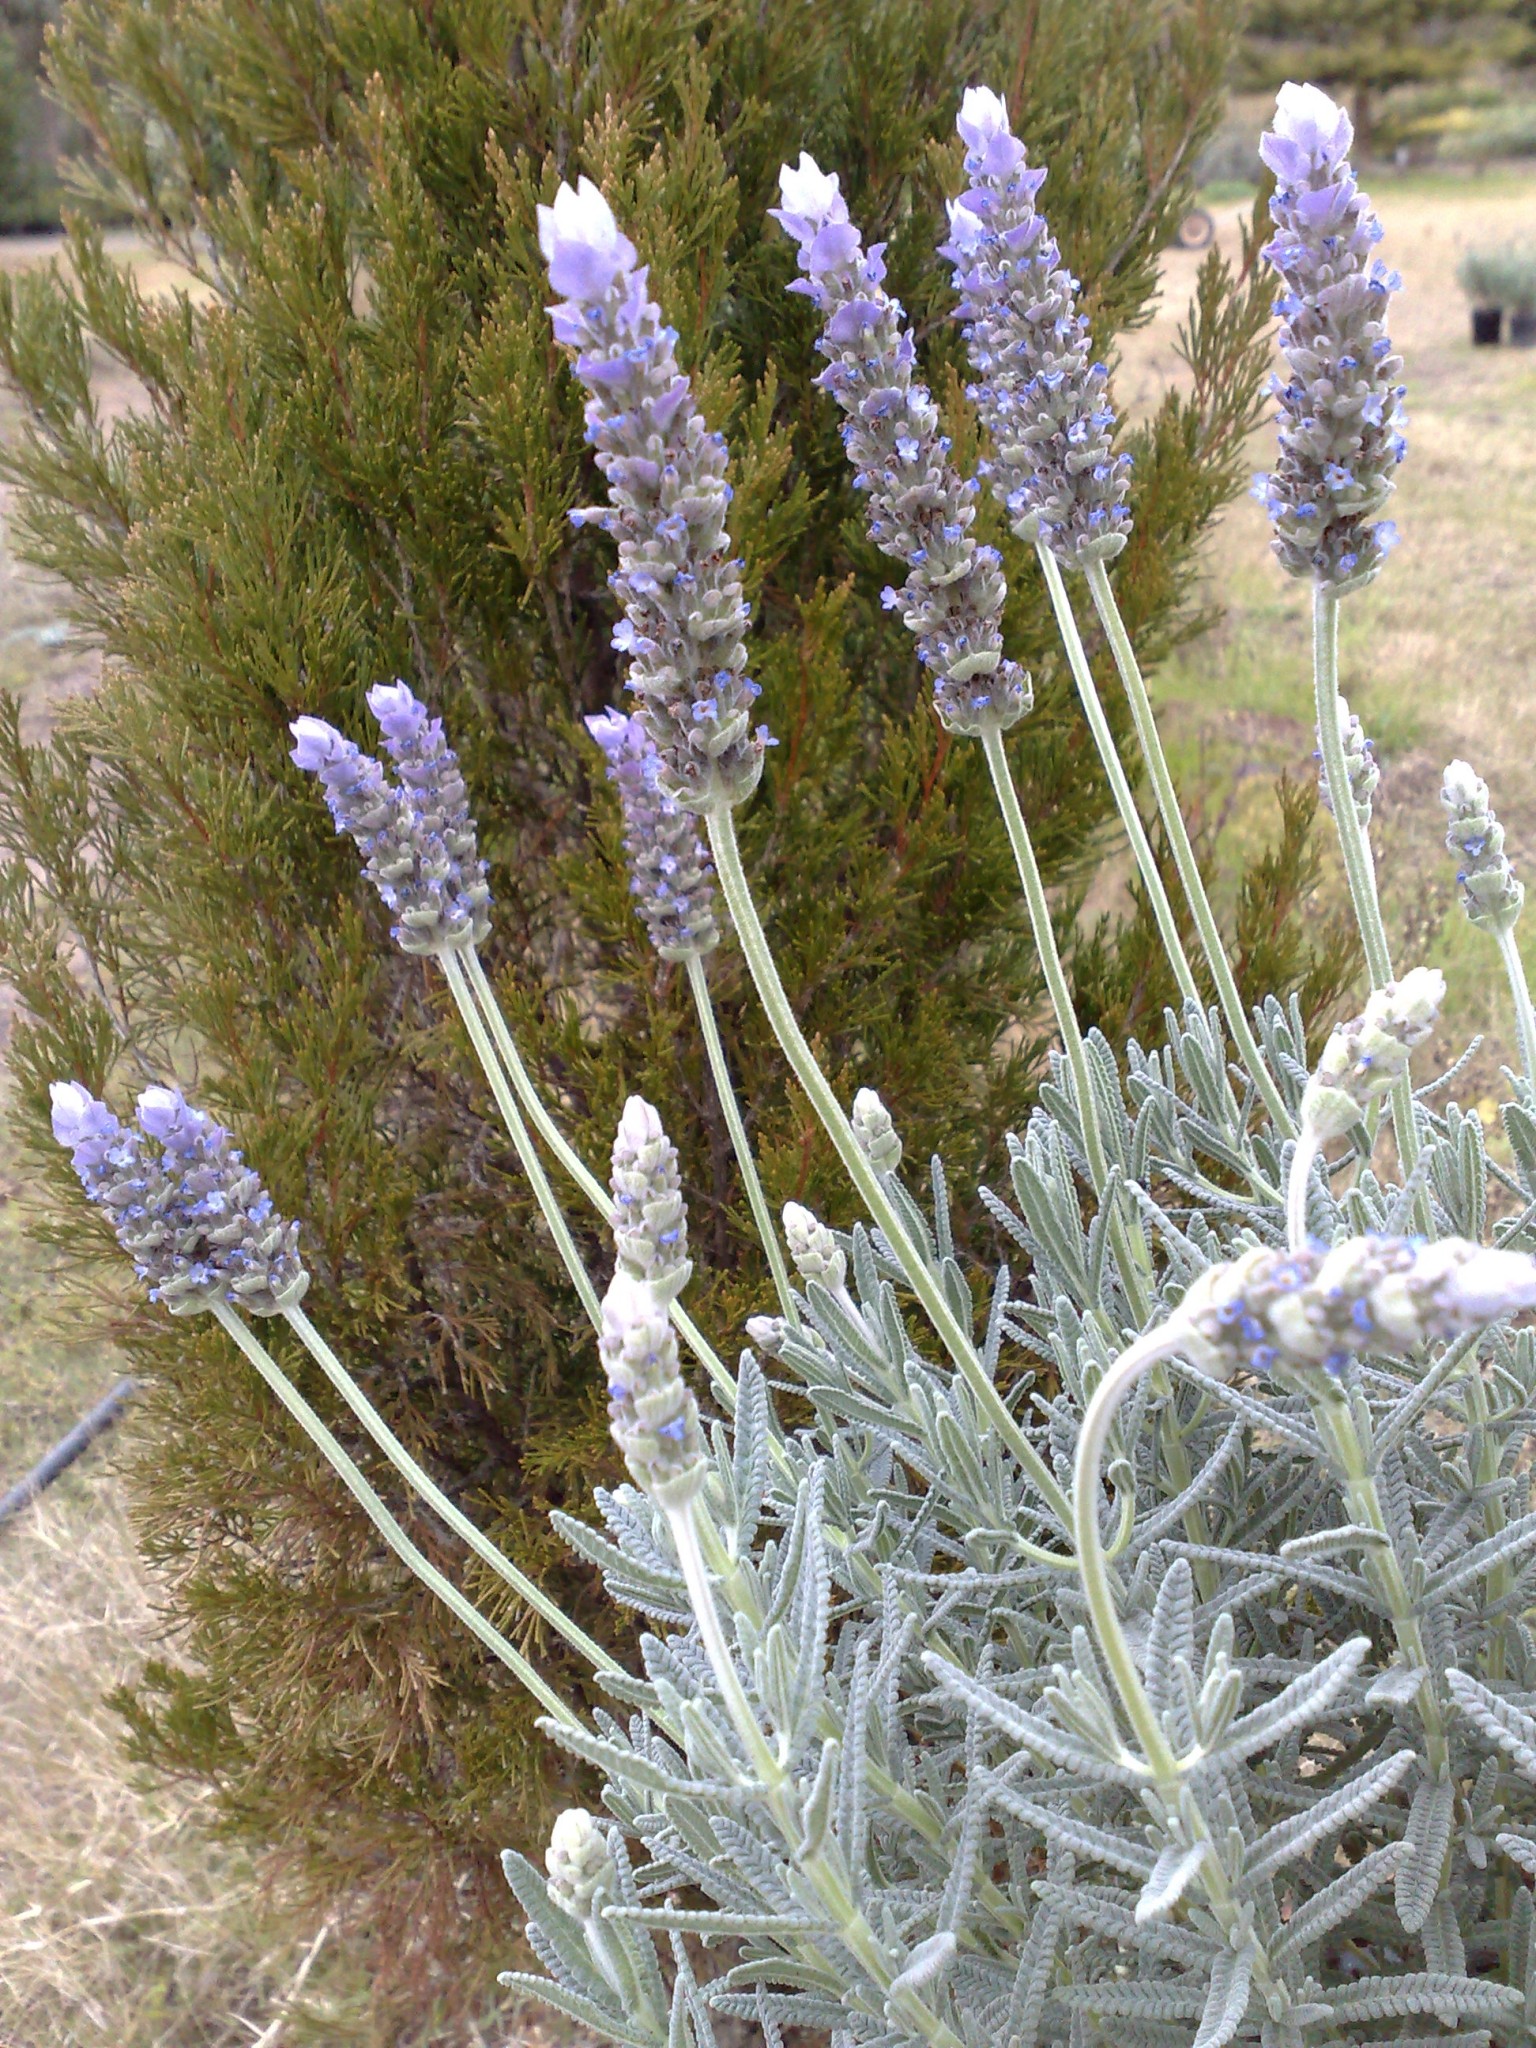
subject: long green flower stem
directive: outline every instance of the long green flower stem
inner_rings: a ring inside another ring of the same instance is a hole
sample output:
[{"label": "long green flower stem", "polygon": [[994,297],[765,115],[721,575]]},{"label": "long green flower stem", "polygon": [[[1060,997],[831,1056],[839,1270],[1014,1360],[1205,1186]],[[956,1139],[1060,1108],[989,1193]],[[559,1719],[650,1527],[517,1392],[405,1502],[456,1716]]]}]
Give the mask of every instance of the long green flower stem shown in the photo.
[{"label": "long green flower stem", "polygon": [[444,951],[439,960],[546,1223],[594,1329],[601,1330],[601,1308],[591,1280],[506,1079],[497,1062],[494,1047],[457,955]]},{"label": "long green flower stem", "polygon": [[1405,1667],[1424,1673],[1416,1698],[1426,1742],[1426,1757],[1432,1777],[1442,1775],[1448,1764],[1449,1751],[1445,1711],[1410,1589],[1398,1561],[1376,1484],[1348,1398],[1341,1392],[1318,1393],[1310,1402],[1311,1411],[1342,1486],[1350,1522],[1371,1528],[1384,1542],[1363,1552],[1362,1567],[1388,1609]]},{"label": "long green flower stem", "polygon": [[1007,1406],[980,1360],[972,1336],[950,1306],[933,1272],[911,1242],[899,1214],[859,1146],[845,1114],[803,1034],[777,970],[744,872],[731,811],[723,806],[705,814],[710,843],[725,900],[763,1008],[798,1081],[825,1128],[844,1167],[877,1226],[882,1231],[934,1327],[984,1413],[1064,1527],[1070,1525],[1071,1505],[1056,1479]]},{"label": "long green flower stem", "polygon": [[1049,546],[1037,539],[1036,550],[1083,709],[1103,765],[1183,1001],[1203,1007],[1202,999],[1185,951],[1174,914],[1100,698],[1059,565]]},{"label": "long green flower stem", "polygon": [[[1320,582],[1314,589],[1313,626],[1315,705],[1319,739],[1346,876],[1373,989],[1380,989],[1392,980],[1390,953],[1381,912],[1370,845],[1353,802],[1340,727],[1338,700],[1338,595]],[[1420,1151],[1411,1082],[1405,1072],[1393,1086],[1391,1108],[1400,1164],[1405,1178],[1416,1164]],[[1428,1197],[1422,1191],[1417,1206],[1422,1227],[1429,1229]]]},{"label": "long green flower stem", "polygon": [[782,1313],[792,1328],[798,1328],[800,1321],[787,1266],[757,1170],[736,1097],[719,1030],[703,958],[693,952],[686,959],[688,979],[706,1049],[716,1093],[728,1129],[751,1212],[771,1270]]},{"label": "long green flower stem", "polygon": [[[1074,1539],[1080,1573],[1094,1631],[1142,1754],[1126,1751],[1121,1762],[1147,1772],[1162,1802],[1182,1820],[1191,1846],[1201,1842],[1207,1850],[1197,1880],[1220,1927],[1228,1935],[1240,1929],[1240,1912],[1219,1844],[1186,1780],[1187,1764],[1178,1759],[1158,1717],[1119,1618],[1114,1589],[1099,1530],[1103,1454],[1114,1414],[1136,1380],[1179,1350],[1179,1330],[1168,1322],[1142,1335],[1110,1365],[1088,1405],[1078,1439],[1073,1482]],[[1257,1929],[1246,1930],[1254,1946],[1254,1976],[1261,1988],[1273,1987],[1275,1980],[1266,1945]]]},{"label": "long green flower stem", "polygon": [[1138,738],[1173,854],[1233,1041],[1277,1130],[1284,1136],[1294,1135],[1294,1122],[1262,1056],[1226,954],[1225,947],[1198,868],[1139,665],[1103,562],[1090,563],[1085,571],[1093,602],[1105,631],[1129,701]]},{"label": "long green flower stem", "polygon": [[1306,1204],[1312,1170],[1322,1152],[1321,1142],[1313,1129],[1304,1123],[1296,1141],[1289,1173],[1286,1195],[1288,1248],[1294,1252],[1304,1249],[1306,1242]]},{"label": "long green flower stem", "polygon": [[[1096,1195],[1102,1203],[1110,1179],[1103,1141],[1098,1102],[1087,1055],[1055,937],[1047,896],[1008,763],[1001,732],[991,727],[982,735],[982,744],[1023,889],[1037,951],[1048,988],[1079,1108],[1090,1175]],[[1151,1273],[1151,1263],[1139,1210],[1133,1210],[1128,1227],[1122,1203],[1117,1202],[1111,1223],[1119,1265],[1138,1321],[1144,1321],[1150,1306],[1145,1284]]]},{"label": "long green flower stem", "polygon": [[519,1680],[534,1699],[563,1727],[580,1727],[578,1717],[524,1657],[424,1555],[410,1539],[352,1459],[237,1313],[222,1301],[212,1303],[213,1315],[292,1417],[329,1462],[390,1548],[409,1568]]},{"label": "long green flower stem", "polygon": [[[811,1884],[842,1942],[885,1996],[890,1996],[899,1972],[854,1898],[844,1874],[819,1844],[807,1848],[804,1801],[792,1775],[767,1738],[751,1706],[726,1643],[696,1524],[697,1501],[664,1509],[704,1649],[729,1716],[763,1790],[768,1808],[795,1862]],[[902,2000],[901,2018],[934,2048],[964,2048],[954,2030],[913,1993]]]},{"label": "long green flower stem", "polygon": [[400,1442],[350,1376],[332,1347],[299,1306],[284,1311],[285,1318],[369,1436],[407,1481],[468,1547],[596,1669],[608,1675],[622,1675],[624,1668],[491,1542],[454,1504]]},{"label": "long green flower stem", "polygon": [[1521,1060],[1527,1079],[1536,1085],[1536,1014],[1533,1009],[1527,976],[1512,926],[1500,930],[1495,934],[1510,986],[1515,1008],[1517,1029]]},{"label": "long green flower stem", "polygon": [[[611,1222],[613,1203],[611,1192],[587,1167],[548,1112],[531,1079],[477,952],[472,947],[458,958],[469,987],[478,1002],[505,1076],[510,1079],[529,1122],[605,1225]],[[704,1368],[727,1415],[735,1412],[735,1382],[720,1358],[685,1310],[675,1301],[669,1304],[669,1316],[689,1349]]]}]

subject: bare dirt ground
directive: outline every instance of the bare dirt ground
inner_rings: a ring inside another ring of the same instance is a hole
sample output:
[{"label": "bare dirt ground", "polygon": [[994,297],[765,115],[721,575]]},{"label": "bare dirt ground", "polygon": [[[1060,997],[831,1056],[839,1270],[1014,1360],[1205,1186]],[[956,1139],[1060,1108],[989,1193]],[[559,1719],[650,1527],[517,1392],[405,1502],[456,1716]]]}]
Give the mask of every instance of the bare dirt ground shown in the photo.
[{"label": "bare dirt ground", "polygon": [[[319,1929],[276,1924],[260,1907],[256,1873],[244,1856],[206,1834],[197,1795],[136,1784],[101,1696],[157,1647],[154,1591],[137,1562],[109,1448],[96,1452],[0,1540],[0,2048],[286,2048],[311,2035],[290,1995]],[[1452,999],[1438,1051],[1448,1059],[1477,1030],[1489,1035],[1462,1099],[1493,1095],[1512,1040],[1494,948],[1460,918],[1436,795],[1444,761],[1463,752],[1490,781],[1517,861],[1536,859],[1536,581],[1536,351],[1472,350],[1453,265],[1464,244],[1536,231],[1536,174],[1493,171],[1478,179],[1412,177],[1377,181],[1389,256],[1406,278],[1393,330],[1407,361],[1413,444],[1395,509],[1405,542],[1376,587],[1347,604],[1344,687],[1376,740],[1385,775],[1374,835],[1398,960],[1444,965]],[[1270,561],[1260,508],[1246,503],[1231,510],[1207,548],[1206,573],[1225,622],[1166,666],[1153,684],[1190,808],[1252,847],[1273,829],[1275,774],[1313,772],[1306,594]],[[115,1361],[47,1329],[45,1268],[22,1254],[16,1213],[21,1174],[0,1133],[0,1476],[14,1477],[115,1380]],[[97,657],[69,632],[59,591],[16,565],[4,546],[8,505],[0,494],[0,686],[22,696],[29,733],[41,738],[59,698],[92,687]],[[1171,251],[1159,316],[1127,345],[1117,383],[1121,403],[1144,411],[1181,372],[1172,348],[1199,259]],[[360,1992],[333,1946],[322,1948],[303,1991],[314,2015],[339,2021]],[[133,381],[105,359],[96,364],[98,403],[111,416],[133,405]],[[47,244],[0,242],[0,268],[47,259]],[[170,282],[170,270],[122,243],[149,286]],[[499,2040],[543,2041],[532,2019],[507,2017]],[[1218,208],[1224,243],[1236,249],[1239,206]],[[1343,888],[1330,844],[1326,888]],[[0,393],[0,435],[16,422]]]}]

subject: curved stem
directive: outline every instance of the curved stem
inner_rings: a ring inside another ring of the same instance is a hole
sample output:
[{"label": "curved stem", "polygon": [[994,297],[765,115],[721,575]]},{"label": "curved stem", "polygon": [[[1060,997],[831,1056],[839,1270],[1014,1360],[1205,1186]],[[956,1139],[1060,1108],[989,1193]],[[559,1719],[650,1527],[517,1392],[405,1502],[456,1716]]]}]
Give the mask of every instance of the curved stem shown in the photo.
[{"label": "curved stem", "polygon": [[213,1302],[212,1313],[292,1417],[329,1462],[390,1548],[437,1597],[510,1669],[536,1701],[563,1727],[580,1727],[578,1717],[530,1664],[427,1559],[409,1538],[352,1459],[234,1310],[221,1301]]},{"label": "curved stem", "polygon": [[284,1316],[360,1424],[393,1465],[461,1540],[598,1671],[621,1676],[624,1668],[491,1542],[454,1504],[399,1441],[341,1363],[338,1355],[300,1307],[284,1310]]},{"label": "curved stem", "polygon": [[716,1018],[704,960],[693,952],[687,958],[688,979],[705,1044],[716,1093],[728,1129],[754,1222],[768,1260],[782,1312],[790,1327],[798,1329],[800,1320],[784,1256],[760,1180],[735,1094]]},{"label": "curved stem", "polygon": [[[1338,684],[1338,595],[1321,582],[1314,588],[1313,627],[1315,706],[1319,740],[1346,877],[1373,989],[1380,989],[1392,980],[1390,952],[1381,911],[1370,843],[1352,798],[1340,724]],[[1411,1083],[1406,1073],[1392,1086],[1391,1111],[1401,1169],[1406,1179],[1418,1160],[1420,1149]],[[1427,1195],[1422,1189],[1415,1204],[1419,1225],[1427,1232],[1432,1225]]]},{"label": "curved stem", "polygon": [[1086,574],[1092,599],[1105,631],[1129,701],[1139,741],[1174,857],[1233,1041],[1280,1135],[1294,1136],[1295,1125],[1260,1050],[1228,960],[1223,939],[1208,898],[1184,821],[1139,666],[1103,562],[1088,564]]},{"label": "curved stem", "polygon": [[1495,933],[1508,978],[1515,1007],[1518,1040],[1521,1060],[1527,1079],[1536,1085],[1536,1014],[1533,1009],[1527,976],[1512,926],[1508,926]]},{"label": "curved stem", "polygon": [[[1001,732],[989,727],[982,736],[983,748],[1025,896],[1033,934],[1079,1106],[1086,1156],[1095,1193],[1102,1203],[1109,1178],[1097,1098],[1087,1054],[1054,933],[1048,899],[1008,764]],[[1117,1201],[1111,1223],[1120,1269],[1138,1321],[1144,1320],[1150,1306],[1145,1285],[1152,1269],[1139,1213],[1134,1213],[1127,1229],[1123,1206]]]},{"label": "curved stem", "polygon": [[495,1050],[458,958],[450,951],[438,957],[533,1192],[568,1273],[594,1329],[601,1330],[601,1311],[597,1295],[506,1079],[496,1059]]},{"label": "curved stem", "polygon": [[1089,1403],[1078,1439],[1073,1484],[1073,1527],[1078,1566],[1096,1636],[1149,1769],[1161,1789],[1173,1792],[1180,1782],[1179,1764],[1140,1676],[1136,1658],[1120,1622],[1113,1584],[1099,1529],[1103,1454],[1113,1416],[1126,1392],[1141,1375],[1177,1349],[1177,1333],[1165,1324],[1141,1336],[1110,1365]]},{"label": "curved stem", "polygon": [[1292,1252],[1304,1249],[1307,1241],[1306,1218],[1307,1197],[1312,1169],[1321,1153],[1320,1139],[1310,1125],[1304,1123],[1295,1144],[1289,1175],[1286,1204],[1288,1246]]},{"label": "curved stem", "polygon": [[[610,1223],[613,1205],[611,1193],[586,1165],[549,1114],[528,1073],[477,952],[472,947],[458,957],[502,1063],[528,1119],[604,1224]],[[708,1374],[715,1393],[728,1415],[735,1413],[735,1381],[688,1313],[675,1301],[669,1304],[669,1315],[685,1343]]]},{"label": "curved stem", "polygon": [[1184,1002],[1204,1006],[1187,956],[1174,914],[1103,707],[1067,592],[1061,568],[1049,546],[1037,539],[1036,550],[1083,709],[1095,742],[1154,915],[1160,935]]},{"label": "curved stem", "polygon": [[1070,1524],[1071,1506],[1058,1482],[1001,1397],[978,1356],[972,1337],[950,1306],[930,1268],[909,1239],[900,1216],[857,1143],[846,1116],[800,1028],[763,931],[741,861],[732,812],[723,807],[705,814],[711,847],[725,900],[758,994],[783,1051],[875,1223],[884,1234],[909,1283],[983,1411],[1065,1530]]}]

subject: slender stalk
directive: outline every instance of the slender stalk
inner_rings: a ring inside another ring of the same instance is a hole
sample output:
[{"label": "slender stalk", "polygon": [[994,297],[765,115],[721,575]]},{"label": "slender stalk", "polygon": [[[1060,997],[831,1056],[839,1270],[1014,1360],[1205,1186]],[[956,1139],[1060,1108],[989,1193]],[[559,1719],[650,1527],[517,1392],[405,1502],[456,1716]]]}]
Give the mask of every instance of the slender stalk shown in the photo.
[{"label": "slender stalk", "polygon": [[1076,1453],[1073,1489],[1073,1528],[1078,1567],[1096,1636],[1150,1772],[1162,1790],[1175,1791],[1181,1776],[1177,1759],[1143,1683],[1133,1651],[1120,1621],[1113,1584],[1099,1529],[1103,1453],[1114,1414],[1126,1392],[1142,1374],[1176,1350],[1176,1334],[1165,1324],[1142,1336],[1121,1353],[1105,1373],[1085,1412]]},{"label": "slender stalk", "polygon": [[1174,914],[1100,698],[1059,565],[1048,545],[1037,539],[1036,550],[1083,709],[1103,765],[1173,972],[1185,1003],[1203,1004]]},{"label": "slender stalk", "polygon": [[436,1569],[410,1539],[352,1459],[236,1312],[223,1302],[214,1301],[211,1312],[293,1418],[328,1461],[391,1549],[482,1643],[509,1668],[543,1709],[564,1727],[580,1727],[578,1717],[530,1664],[443,1574]]},{"label": "slender stalk", "polygon": [[549,1230],[594,1329],[601,1330],[601,1308],[592,1283],[506,1079],[498,1063],[495,1049],[457,956],[444,951],[439,960]]},{"label": "slender stalk", "polygon": [[[1320,748],[1329,786],[1344,867],[1373,989],[1379,989],[1392,980],[1390,953],[1380,906],[1370,842],[1352,800],[1339,718],[1338,689],[1338,596],[1321,582],[1314,590],[1313,627],[1315,704]],[[1405,1072],[1391,1091],[1391,1111],[1400,1164],[1405,1179],[1417,1162],[1420,1150],[1411,1081]],[[1422,1190],[1415,1205],[1420,1226],[1427,1232],[1432,1225],[1427,1196]]]},{"label": "slender stalk", "polygon": [[665,1509],[666,1517],[705,1651],[733,1726],[765,1790],[775,1792],[788,1783],[788,1774],[781,1758],[774,1752],[752,1708],[724,1636],[695,1521],[696,1501]]},{"label": "slender stalk", "polygon": [[1107,637],[1129,701],[1139,741],[1180,876],[1232,1038],[1273,1123],[1282,1136],[1294,1136],[1295,1124],[1263,1059],[1227,957],[1224,943],[1202,881],[1137,659],[1103,563],[1094,562],[1085,569],[1091,595]]},{"label": "slender stalk", "polygon": [[1004,1402],[980,1360],[971,1335],[952,1310],[931,1270],[909,1239],[900,1216],[857,1143],[846,1116],[800,1028],[762,928],[741,861],[732,812],[724,807],[708,812],[706,822],[720,885],[761,1002],[789,1063],[833,1143],[842,1164],[903,1269],[909,1283],[980,1406],[1064,1528],[1070,1526],[1071,1509],[1065,1493]]},{"label": "slender stalk", "polygon": [[1290,1169],[1286,1200],[1288,1245],[1291,1252],[1305,1249],[1307,1239],[1306,1220],[1306,1204],[1312,1170],[1321,1152],[1321,1143],[1316,1133],[1305,1123],[1296,1141]]},{"label": "slender stalk", "polygon": [[[477,952],[472,947],[459,957],[468,984],[475,997],[506,1073],[530,1122],[605,1225],[611,1222],[613,1203],[611,1193],[582,1160],[548,1112],[529,1075]],[[736,1402],[735,1382],[710,1343],[677,1301],[669,1304],[669,1316],[686,1344],[707,1373],[715,1393],[728,1415],[734,1415]]]},{"label": "slender stalk", "polygon": [[719,1031],[704,961],[697,953],[687,956],[688,979],[706,1049],[718,1101],[724,1115],[751,1212],[771,1270],[782,1313],[791,1327],[798,1328],[800,1320],[784,1255],[760,1180],[735,1094]]},{"label": "slender stalk", "polygon": [[[1102,1203],[1109,1177],[1098,1104],[1087,1055],[1055,937],[1045,888],[1008,764],[1001,733],[994,728],[984,732],[982,744],[1024,892],[1035,943],[1049,991],[1081,1115],[1085,1149],[1094,1190]],[[1134,1213],[1128,1230],[1120,1203],[1110,1224],[1115,1233],[1117,1257],[1138,1321],[1144,1320],[1150,1306],[1145,1286],[1152,1268],[1139,1213]]]},{"label": "slender stalk", "polygon": [[610,1675],[622,1675],[623,1667],[585,1632],[462,1513],[404,1447],[353,1380],[332,1347],[299,1306],[284,1311],[286,1319],[366,1432],[400,1473],[463,1542],[596,1669]]},{"label": "slender stalk", "polygon": [[1514,1001],[1520,1056],[1527,1079],[1536,1085],[1536,1013],[1533,1009],[1528,980],[1512,926],[1497,931],[1496,936]]}]

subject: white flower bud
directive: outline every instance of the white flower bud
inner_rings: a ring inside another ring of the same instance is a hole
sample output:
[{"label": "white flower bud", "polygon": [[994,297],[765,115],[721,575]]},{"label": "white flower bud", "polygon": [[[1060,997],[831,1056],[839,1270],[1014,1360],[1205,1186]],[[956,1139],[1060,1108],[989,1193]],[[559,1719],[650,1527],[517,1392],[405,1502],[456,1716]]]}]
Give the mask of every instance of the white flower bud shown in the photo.
[{"label": "white flower bud", "polygon": [[876,1172],[883,1175],[895,1172],[900,1165],[903,1147],[889,1112],[877,1092],[863,1087],[855,1096],[850,1121],[856,1142]]},{"label": "white flower bud", "polygon": [[587,1810],[573,1807],[562,1812],[555,1821],[545,1857],[550,1901],[578,1920],[591,1918],[600,1894],[614,1894],[617,1868],[606,1832]]},{"label": "white flower bud", "polygon": [[1346,1135],[1372,1103],[1386,1094],[1407,1070],[1410,1053],[1432,1033],[1445,995],[1445,977],[1436,969],[1419,968],[1372,994],[1362,1015],[1335,1028],[1302,1099],[1302,1120],[1322,1142]]},{"label": "white flower bud", "polygon": [[784,1205],[783,1223],[790,1256],[801,1278],[809,1282],[817,1282],[834,1294],[844,1286],[846,1278],[846,1260],[829,1228],[801,1204],[791,1202]]}]

